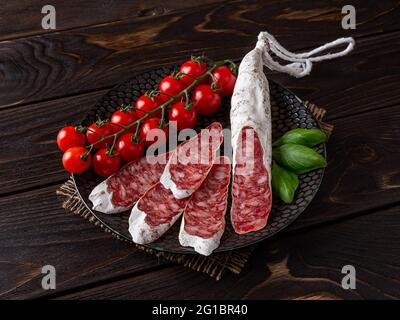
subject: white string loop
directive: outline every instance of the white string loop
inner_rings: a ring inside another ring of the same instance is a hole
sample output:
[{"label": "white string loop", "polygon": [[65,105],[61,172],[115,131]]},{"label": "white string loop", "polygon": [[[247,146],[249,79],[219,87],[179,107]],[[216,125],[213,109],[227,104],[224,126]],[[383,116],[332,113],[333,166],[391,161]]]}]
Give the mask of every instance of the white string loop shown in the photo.
[{"label": "white string loop", "polygon": [[[277,40],[273,36],[267,32],[261,32],[258,37],[257,47],[259,47],[263,52],[264,64],[272,70],[274,70],[287,73],[298,78],[308,75],[312,69],[312,62],[315,62],[332,59],[343,56],[353,50],[355,43],[354,39],[350,37],[337,39],[324,45],[304,53],[293,53],[287,50],[279,44]],[[348,44],[344,50],[338,52],[325,54],[317,56],[313,56],[323,51],[333,48],[343,44]],[[285,65],[283,65],[273,59],[268,51],[273,52],[278,57],[284,60],[292,63]]]}]

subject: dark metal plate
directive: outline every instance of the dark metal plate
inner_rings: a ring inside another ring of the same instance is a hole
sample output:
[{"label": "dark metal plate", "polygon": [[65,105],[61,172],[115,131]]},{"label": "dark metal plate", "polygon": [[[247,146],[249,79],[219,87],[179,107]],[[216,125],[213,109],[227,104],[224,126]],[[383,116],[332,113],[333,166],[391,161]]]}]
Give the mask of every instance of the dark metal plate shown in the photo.
[{"label": "dark metal plate", "polygon": [[[267,226],[262,230],[243,235],[238,235],[233,230],[229,218],[230,205],[228,204],[226,229],[222,238],[220,247],[215,252],[227,251],[250,245],[267,238],[282,230],[295,220],[305,209],[318,191],[325,170],[321,169],[301,176],[299,190],[292,205],[287,205],[275,197]],[[109,118],[116,108],[122,103],[127,104],[134,102],[140,95],[149,90],[153,90],[164,76],[171,74],[176,66],[172,66],[141,73],[130,80],[117,86],[106,94],[97,104],[84,121],[84,125],[93,121],[98,117],[103,118]],[[319,128],[317,123],[302,101],[291,92],[270,80],[269,82],[271,98],[273,140],[287,131],[296,127],[309,128]],[[74,176],[75,184],[79,194],[87,207],[99,221],[105,225],[113,232],[131,242],[131,239],[128,229],[128,222],[129,212],[115,215],[108,215],[92,210],[88,196],[92,189],[103,180],[90,170],[83,174]],[[178,239],[180,219],[163,237],[147,246],[154,249],[177,253],[194,253],[193,249],[180,246]],[[229,120],[230,102],[227,98],[216,115],[200,118],[196,129],[203,128],[213,121],[218,121],[227,129],[230,125]],[[325,145],[320,145],[315,149],[320,153],[326,156]]]}]

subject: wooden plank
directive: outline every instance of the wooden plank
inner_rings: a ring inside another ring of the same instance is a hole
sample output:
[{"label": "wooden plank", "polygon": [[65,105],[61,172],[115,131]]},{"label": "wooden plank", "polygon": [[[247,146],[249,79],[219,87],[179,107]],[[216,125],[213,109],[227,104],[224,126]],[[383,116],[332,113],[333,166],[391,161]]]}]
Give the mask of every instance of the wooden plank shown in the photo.
[{"label": "wooden plank", "polygon": [[59,129],[66,124],[79,124],[98,99],[103,95],[105,91],[96,92],[27,106],[15,109],[3,110],[0,116],[2,120],[0,124],[0,131],[3,133],[0,138],[0,173],[2,177],[0,184],[0,194],[8,193],[67,180],[68,175],[62,167],[61,162],[62,153],[58,150],[55,140]]},{"label": "wooden plank", "polygon": [[[124,20],[130,18],[147,17],[151,17],[163,15],[178,11],[182,9],[200,5],[197,1],[192,0],[164,1],[159,0],[133,1],[106,1],[90,0],[83,2],[79,0],[61,1],[63,0],[54,0],[50,3],[56,10],[56,30],[46,30],[41,27],[42,18],[46,15],[41,13],[42,7],[49,3],[41,0],[21,0],[19,1],[9,1],[3,4],[0,8],[0,41],[46,33],[54,32],[86,26],[107,23]],[[203,0],[201,5],[218,2],[218,0]],[[15,22],[15,16],[18,16],[18,23]]]},{"label": "wooden plank", "polygon": [[[164,269],[81,291],[58,296],[63,299],[211,299],[385,299],[400,298],[398,271],[400,267],[400,251],[399,242],[400,226],[398,222],[398,212],[400,207],[396,206],[387,210],[286,237],[272,239],[261,244],[253,255],[245,272],[239,276],[228,275],[218,282],[201,275],[175,267],[169,267]],[[341,272],[343,265],[353,265],[356,270],[356,290],[344,290],[340,284],[344,276]]]},{"label": "wooden plank", "polygon": [[[212,59],[240,58],[254,45],[258,31],[267,29],[272,33],[289,49],[294,50],[319,45],[340,36],[363,36],[374,33],[400,29],[400,24],[396,13],[397,1],[388,1],[371,4],[368,9],[364,8],[361,1],[356,1],[358,25],[356,30],[343,30],[340,26],[342,16],[340,7],[345,4],[342,0],[329,5],[317,1],[303,2],[279,1],[247,3],[239,1],[227,4],[211,4],[151,18],[129,19],[118,22],[4,42],[0,42],[1,80],[0,85],[1,107],[30,103],[107,87],[131,77],[133,71],[181,61],[191,55],[204,53]],[[333,62],[335,67],[341,69],[346,65],[344,59]]]},{"label": "wooden plank", "polygon": [[52,186],[0,199],[0,260],[0,298],[7,299],[37,297],[50,293],[42,289],[41,282],[43,275],[41,271],[44,265],[53,265],[56,269],[57,288],[52,293],[86,285],[95,282],[100,282],[112,277],[126,276],[163,267],[163,263],[155,258],[137,250],[133,246],[117,240],[85,220],[66,211],[61,206],[61,199],[57,199],[55,193],[57,186]]}]

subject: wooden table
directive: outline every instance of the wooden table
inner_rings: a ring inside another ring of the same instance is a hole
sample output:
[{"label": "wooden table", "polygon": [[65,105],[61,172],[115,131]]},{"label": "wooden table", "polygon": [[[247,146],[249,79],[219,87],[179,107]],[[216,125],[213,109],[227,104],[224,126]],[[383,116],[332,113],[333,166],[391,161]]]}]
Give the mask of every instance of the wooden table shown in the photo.
[{"label": "wooden table", "polygon": [[[88,299],[104,298],[177,299],[326,299],[400,298],[400,38],[399,1],[351,1],[357,11],[357,27],[353,30],[341,29],[342,7],[346,1],[177,1],[104,1],[52,0],[57,12],[56,30],[43,30],[41,9],[48,1],[8,1],[0,10],[0,298],[13,299],[37,298]],[[116,240],[84,220],[64,210],[55,191],[68,177],[60,165],[61,155],[54,141],[58,129],[66,123],[77,123],[104,93],[116,84],[131,77],[133,72],[182,61],[191,55],[204,53],[214,60],[225,58],[239,59],[254,46],[258,31],[268,30],[289,50],[302,51],[343,36],[354,36],[357,42],[356,49],[346,57],[317,65],[310,76],[298,80],[285,74],[270,73],[270,78],[292,90],[300,97],[328,110],[327,121],[336,126],[328,146],[329,165],[320,190],[309,208],[285,231],[258,246],[241,275],[226,274],[220,282],[174,264],[160,261]],[[57,272],[57,289],[45,291],[41,286],[41,267],[48,264],[55,265]],[[344,290],[341,285],[343,265],[353,265],[357,272],[357,290]]]}]

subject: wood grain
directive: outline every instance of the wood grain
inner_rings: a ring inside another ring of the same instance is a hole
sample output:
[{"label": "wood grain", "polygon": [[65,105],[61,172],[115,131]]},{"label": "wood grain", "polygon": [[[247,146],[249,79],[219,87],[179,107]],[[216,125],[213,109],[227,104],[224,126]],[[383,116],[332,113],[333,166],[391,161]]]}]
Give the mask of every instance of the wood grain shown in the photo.
[{"label": "wood grain", "polygon": [[0,182],[0,194],[4,194],[59,182],[67,179],[68,175],[63,169],[61,163],[62,154],[58,149],[55,140],[59,129],[66,124],[78,125],[96,102],[106,92],[101,90],[93,93],[46,102],[8,110],[1,111],[0,131],[4,134],[0,135],[0,175],[3,177]]},{"label": "wood grain", "polygon": [[[217,0],[202,0],[200,5],[198,1],[190,0],[160,1],[162,0],[131,1],[121,0],[117,1],[109,0],[88,0],[83,2],[79,0],[72,0],[66,1],[58,0],[54,0],[49,3],[42,0],[21,0],[17,1],[9,1],[3,4],[0,8],[0,41],[29,36],[72,29],[87,26],[114,22],[124,20],[129,18],[150,17],[158,16],[168,14],[187,8],[206,5],[210,3],[222,2]],[[46,15],[41,13],[42,7],[47,4],[52,4],[56,10],[56,30],[46,30],[41,27],[42,18]],[[14,20],[17,15],[18,23]]]},{"label": "wood grain", "polygon": [[[191,55],[204,53],[212,59],[240,58],[254,45],[258,31],[267,30],[276,36],[288,49],[295,50],[318,45],[338,37],[352,35],[357,37],[399,29],[400,25],[396,12],[398,1],[389,1],[374,3],[367,10],[361,5],[363,1],[356,1],[353,5],[358,6],[357,17],[358,25],[356,30],[342,30],[340,26],[342,1],[332,2],[328,5],[317,1],[301,2],[277,1],[248,3],[239,1],[226,4],[211,4],[151,18],[140,18],[128,19],[114,23],[98,25],[79,29],[8,41],[0,42],[1,79],[0,83],[1,107],[30,103],[89,91],[100,88],[107,88],[130,77],[134,71],[173,62],[181,61]],[[339,68],[345,68],[339,61],[335,66]]]},{"label": "wood grain", "polygon": [[[64,210],[61,206],[61,200],[56,197],[55,193],[57,186],[52,186],[12,196],[4,197],[0,199],[0,274],[0,299],[21,299],[41,296],[75,287],[83,287],[95,283],[100,283],[110,278],[129,276],[147,270],[162,268],[164,263],[153,257],[139,251],[132,246],[117,240],[83,219]],[[42,290],[41,283],[43,275],[41,271],[42,267],[49,264],[56,268],[57,289],[49,291]]]},{"label": "wood grain", "polygon": [[[228,275],[217,283],[205,276],[180,269],[176,267],[170,267],[128,279],[58,297],[65,299],[189,299],[391,299],[400,297],[399,281],[397,275],[400,268],[400,258],[398,213],[400,206],[389,209],[306,232],[298,233],[288,237],[278,237],[265,242],[257,249],[249,263],[248,269],[240,276]],[[341,281],[344,275],[341,271],[343,266],[349,264],[356,268],[356,290],[344,290],[341,286]]]}]

